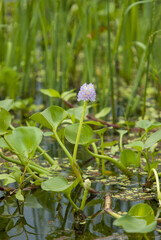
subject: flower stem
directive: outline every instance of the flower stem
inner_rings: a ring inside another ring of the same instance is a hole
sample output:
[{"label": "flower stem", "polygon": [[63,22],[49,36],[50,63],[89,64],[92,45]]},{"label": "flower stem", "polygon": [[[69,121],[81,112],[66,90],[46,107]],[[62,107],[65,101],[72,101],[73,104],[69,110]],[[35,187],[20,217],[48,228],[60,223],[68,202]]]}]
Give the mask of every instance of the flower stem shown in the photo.
[{"label": "flower stem", "polygon": [[76,176],[77,177],[81,179],[81,182],[83,182],[83,181],[80,171],[79,167],[76,162],[73,161],[73,157],[72,156],[62,142],[59,137],[56,131],[54,131],[54,134],[56,139],[63,150],[67,156],[69,160],[71,166]]},{"label": "flower stem", "polygon": [[83,197],[81,204],[80,210],[81,209],[83,212],[85,205],[86,201],[89,189],[85,188],[84,194]]},{"label": "flower stem", "polygon": [[85,114],[85,112],[87,105],[88,101],[84,101],[84,103],[81,117],[80,121],[77,135],[75,144],[73,154],[73,162],[77,163],[76,162],[77,152],[80,138],[82,126]]}]

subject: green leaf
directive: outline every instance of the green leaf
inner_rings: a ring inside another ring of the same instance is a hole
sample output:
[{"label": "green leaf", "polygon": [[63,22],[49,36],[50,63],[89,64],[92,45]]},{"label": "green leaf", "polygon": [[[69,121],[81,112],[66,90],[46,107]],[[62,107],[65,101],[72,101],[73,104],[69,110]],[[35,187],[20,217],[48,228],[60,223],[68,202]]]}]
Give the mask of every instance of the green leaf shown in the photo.
[{"label": "green leaf", "polygon": [[139,167],[140,165],[140,158],[138,154],[138,153],[135,152],[129,149],[127,149],[123,150],[120,154],[120,160],[122,164],[126,167],[133,165],[134,166]]},{"label": "green leaf", "polygon": [[[80,141],[79,139],[79,144],[84,145],[89,143],[93,138],[93,131],[91,127],[85,124],[84,123],[81,130]],[[66,126],[65,129],[65,137],[70,143],[75,144],[76,139],[78,131],[79,126],[79,122],[78,124],[74,124]]]},{"label": "green leaf", "polygon": [[151,134],[149,138],[146,140],[144,147],[147,148],[151,147],[159,141],[161,140],[161,129]]},{"label": "green leaf", "polygon": [[73,90],[63,92],[61,95],[61,98],[66,101],[67,101],[73,97],[77,96],[76,95],[75,91],[74,93],[75,89],[71,89]]},{"label": "green leaf", "polygon": [[114,141],[112,142],[104,142],[103,145],[104,149],[106,147],[110,147],[115,145],[118,144],[118,141]]},{"label": "green leaf", "polygon": [[129,213],[132,217],[133,216],[137,218],[146,220],[148,226],[148,224],[150,224],[155,221],[155,217],[153,209],[147,204],[143,203],[139,203],[141,204],[134,205],[129,211]]},{"label": "green leaf", "polygon": [[109,129],[106,127],[104,128],[102,128],[98,130],[93,131],[100,136],[105,134],[104,133]]},{"label": "green leaf", "polygon": [[108,114],[110,114],[108,113],[112,110],[110,109],[112,108],[106,107],[104,108],[100,111],[100,112],[95,115],[96,118],[100,118],[104,117]]},{"label": "green leaf", "polygon": [[[75,119],[80,120],[82,115],[83,107],[81,106],[76,108],[71,108],[67,110],[68,113],[72,118],[74,114]],[[85,116],[87,116],[89,111],[87,107],[85,111]]]},{"label": "green leaf", "polygon": [[5,134],[11,123],[11,116],[9,112],[3,108],[0,108],[0,135],[1,135]]},{"label": "green leaf", "polygon": [[0,174],[0,180],[4,180],[4,185],[7,185],[11,183],[16,182],[15,178],[12,176],[9,175],[11,174]]},{"label": "green leaf", "polygon": [[146,220],[142,219],[138,219],[128,214],[125,215],[115,220],[113,224],[116,226],[120,226],[123,227],[124,230],[129,233],[147,233],[152,231],[155,230],[156,226],[156,221],[155,221],[148,225],[147,224]]},{"label": "green leaf", "polygon": [[86,124],[90,125],[103,126],[105,126],[99,122],[95,121],[91,121],[93,120],[89,121],[86,121]]},{"label": "green leaf", "polygon": [[46,95],[50,97],[60,98],[60,96],[59,92],[53,89],[42,89],[39,91]]},{"label": "green leaf", "polygon": [[3,108],[8,111],[12,108],[13,104],[13,100],[11,99],[7,99],[5,100],[1,100],[0,103],[0,107]]},{"label": "green leaf", "polygon": [[36,197],[32,195],[28,195],[25,199],[25,204],[24,202],[25,206],[25,207],[38,208],[42,208],[41,204],[39,203]]},{"label": "green leaf", "polygon": [[24,197],[21,192],[21,188],[20,190],[19,188],[15,195],[16,198],[21,201],[24,201]]},{"label": "green leaf", "polygon": [[30,118],[35,121],[39,123],[43,126],[53,130],[56,130],[57,128],[61,123],[68,115],[66,111],[62,108],[57,106],[52,106],[42,111],[43,112],[33,114]]},{"label": "green leaf", "polygon": [[15,129],[9,134],[5,135],[5,138],[14,152],[17,153],[26,158],[32,158],[36,150],[42,139],[43,134],[41,130],[39,128],[33,127],[28,127],[24,126],[26,127],[19,127]]},{"label": "green leaf", "polygon": [[150,121],[146,120],[141,120],[136,123],[136,127],[137,127],[147,130],[152,124]]},{"label": "green leaf", "polygon": [[127,147],[125,148],[131,147],[141,152],[144,147],[144,143],[141,141],[137,141],[130,143],[124,146]]},{"label": "green leaf", "polygon": [[9,148],[8,144],[7,144],[3,138],[1,136],[0,141],[0,147],[3,148]]},{"label": "green leaf", "polygon": [[118,134],[119,133],[121,137],[127,133],[129,131],[127,130],[117,130]]},{"label": "green leaf", "polygon": [[78,178],[72,183],[69,184],[67,180],[65,180],[67,179],[61,176],[56,176],[58,177],[54,177],[47,180],[42,183],[41,186],[42,189],[48,191],[58,192],[62,192],[68,194],[72,191],[72,189],[76,187],[76,185],[81,181]]}]

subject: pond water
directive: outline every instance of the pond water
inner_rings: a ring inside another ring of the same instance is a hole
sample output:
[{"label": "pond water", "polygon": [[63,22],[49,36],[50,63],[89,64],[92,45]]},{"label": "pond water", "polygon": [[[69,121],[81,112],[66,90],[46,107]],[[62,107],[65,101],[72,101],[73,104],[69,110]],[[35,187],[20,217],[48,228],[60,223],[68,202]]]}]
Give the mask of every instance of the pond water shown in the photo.
[{"label": "pond water", "polygon": [[[134,205],[138,203],[148,203],[154,209],[155,215],[157,211],[158,203],[156,200],[156,186],[148,192],[144,192],[142,185],[146,182],[146,175],[142,174],[142,176],[136,173],[135,177],[130,180],[119,172],[118,175],[112,173],[118,173],[118,169],[108,164],[106,166],[110,174],[104,178],[100,175],[98,173],[95,163],[92,158],[89,162],[89,157],[81,149],[79,152],[80,159],[84,159],[84,162],[81,167],[85,166],[84,177],[89,177],[92,181],[92,188],[99,193],[90,193],[84,213],[87,217],[85,223],[80,224],[74,220],[73,214],[73,210],[67,198],[62,194],[57,194],[36,189],[31,191],[25,191],[26,199],[24,205],[16,200],[14,196],[8,196],[1,192],[0,193],[0,220],[1,224],[0,231],[0,239],[26,240],[50,240],[54,239],[61,240],[67,239],[94,240],[112,240],[127,239],[131,240],[138,239],[144,239],[143,235],[128,234],[124,232],[122,228],[117,227],[113,225],[114,218],[103,211],[105,202],[105,195],[108,194],[111,196],[111,203],[112,209],[116,212],[126,213]],[[66,171],[60,171],[62,175],[71,177],[71,173],[67,171],[68,167],[68,161],[64,157],[64,155],[57,145],[50,144],[50,140],[46,140],[43,147],[48,147],[51,155],[56,154],[54,157],[61,159],[60,164],[60,168],[66,166]],[[77,187],[73,193],[72,198],[77,205],[80,206],[82,197],[82,192],[80,187]],[[157,240],[161,239],[161,230],[157,226],[157,230],[147,235],[148,239]],[[15,187],[12,183],[11,187]]]}]

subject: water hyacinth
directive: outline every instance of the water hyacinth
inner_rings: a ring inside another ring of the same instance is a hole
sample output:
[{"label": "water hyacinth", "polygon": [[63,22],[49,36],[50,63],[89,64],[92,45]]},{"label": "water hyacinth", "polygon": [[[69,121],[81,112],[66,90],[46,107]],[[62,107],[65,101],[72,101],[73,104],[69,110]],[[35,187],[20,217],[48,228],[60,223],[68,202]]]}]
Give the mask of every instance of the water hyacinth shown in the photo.
[{"label": "water hyacinth", "polygon": [[96,94],[94,86],[92,83],[88,84],[87,85],[86,83],[82,85],[78,94],[78,96],[77,100],[79,101],[83,100],[84,101],[88,101],[88,100],[92,102],[94,102],[96,97]]}]

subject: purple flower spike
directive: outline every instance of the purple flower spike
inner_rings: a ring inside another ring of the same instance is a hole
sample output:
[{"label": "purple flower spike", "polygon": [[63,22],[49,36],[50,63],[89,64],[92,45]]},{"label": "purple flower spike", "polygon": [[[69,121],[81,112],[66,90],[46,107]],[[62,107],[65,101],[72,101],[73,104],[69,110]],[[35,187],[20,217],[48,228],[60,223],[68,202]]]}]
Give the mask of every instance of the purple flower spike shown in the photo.
[{"label": "purple flower spike", "polygon": [[89,101],[87,100],[94,102],[96,97],[96,94],[94,86],[92,83],[88,84],[87,85],[86,83],[82,85],[79,92],[77,98],[78,96],[77,100],[79,101],[83,100],[84,101]]}]

